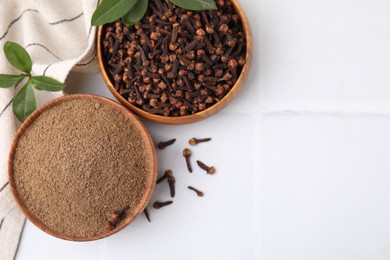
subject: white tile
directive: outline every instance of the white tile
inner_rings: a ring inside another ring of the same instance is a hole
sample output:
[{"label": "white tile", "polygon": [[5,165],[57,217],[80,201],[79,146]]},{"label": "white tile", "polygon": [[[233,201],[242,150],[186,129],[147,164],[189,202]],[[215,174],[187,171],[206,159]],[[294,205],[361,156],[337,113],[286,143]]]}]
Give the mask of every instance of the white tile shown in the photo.
[{"label": "white tile", "polygon": [[258,1],[242,0],[242,4],[247,12],[252,26],[254,38],[254,62],[251,76],[246,87],[252,90],[243,92],[246,102],[259,102],[265,109],[299,109],[332,110],[349,109],[390,110],[389,100],[390,96],[390,75],[387,71],[390,67],[390,33],[388,29],[390,24],[390,2],[381,0],[333,0],[323,1],[301,0],[294,1],[276,0],[270,1],[262,0]]},{"label": "white tile", "polygon": [[388,222],[390,215],[390,159],[390,141],[388,137],[390,130],[390,117],[330,116],[275,115],[263,117],[262,123],[260,165],[261,172],[257,179],[256,197],[262,202],[256,206],[256,214],[259,246],[257,253],[267,259],[389,259],[390,228]]}]

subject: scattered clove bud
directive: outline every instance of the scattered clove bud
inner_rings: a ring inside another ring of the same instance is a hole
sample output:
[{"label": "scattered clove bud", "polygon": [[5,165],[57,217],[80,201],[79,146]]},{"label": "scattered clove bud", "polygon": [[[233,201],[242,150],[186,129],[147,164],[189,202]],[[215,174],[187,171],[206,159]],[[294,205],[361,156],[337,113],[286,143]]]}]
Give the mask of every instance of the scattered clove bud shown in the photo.
[{"label": "scattered clove bud", "polygon": [[165,179],[169,177],[167,176],[172,176],[173,173],[172,170],[166,170],[162,176],[157,180],[156,184],[162,183],[161,182]]},{"label": "scattered clove bud", "polygon": [[205,194],[201,191],[200,191],[197,189],[191,186],[188,186],[188,189],[192,190],[198,195],[196,196],[203,197],[204,195]]},{"label": "scattered clove bud", "polygon": [[213,175],[215,172],[216,171],[214,167],[212,166],[210,167],[205,164],[202,162],[198,160],[197,159],[197,163],[199,167],[207,172],[207,174]]},{"label": "scattered clove bud", "polygon": [[106,230],[108,231],[112,231],[115,227],[115,225],[114,227],[110,221],[109,220],[106,224]]},{"label": "scattered clove bud", "polygon": [[173,203],[173,201],[170,201],[162,202],[157,201],[153,203],[153,208],[158,209],[162,208],[163,207],[167,206]]},{"label": "scattered clove bud", "polygon": [[191,150],[190,150],[187,148],[186,147],[183,151],[183,155],[185,158],[187,167],[189,172],[192,173],[192,168],[190,160],[190,157],[192,153]]},{"label": "scattered clove bud", "polygon": [[109,231],[114,229],[119,222],[123,219],[125,211],[130,207],[127,205],[122,208],[118,210],[111,214],[111,216],[106,225],[106,229],[109,230]]},{"label": "scattered clove bud", "polygon": [[151,222],[148,210],[147,209],[146,207],[144,210],[144,212],[145,216],[149,223],[150,222]]},{"label": "scattered clove bud", "polygon": [[170,194],[172,198],[175,197],[175,177],[171,174],[167,176],[167,180],[169,185],[170,193]]},{"label": "scattered clove bud", "polygon": [[157,146],[160,150],[162,150],[166,148],[166,147],[171,145],[175,143],[176,139],[171,139],[171,140],[163,142],[159,142]]},{"label": "scattered clove bud", "polygon": [[198,139],[194,137],[195,138],[191,138],[189,141],[189,144],[193,146],[194,146],[199,143],[206,142],[210,141],[211,139],[212,138],[208,138]]}]

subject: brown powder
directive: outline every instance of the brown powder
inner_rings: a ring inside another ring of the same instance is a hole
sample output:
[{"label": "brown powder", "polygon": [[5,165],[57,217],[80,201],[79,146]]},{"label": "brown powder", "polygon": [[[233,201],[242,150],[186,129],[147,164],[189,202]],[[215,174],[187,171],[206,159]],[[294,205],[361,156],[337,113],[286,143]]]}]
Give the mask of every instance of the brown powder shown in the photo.
[{"label": "brown powder", "polygon": [[28,211],[39,221],[47,227],[57,233],[73,237],[88,237],[103,233],[111,213],[129,204],[126,216],[131,215],[144,194],[147,185],[149,160],[145,149],[146,145],[133,123],[118,110],[104,103],[98,101],[77,99],[66,101],[40,115],[36,120],[26,131],[19,142],[16,151],[14,163],[14,175],[17,192]]}]

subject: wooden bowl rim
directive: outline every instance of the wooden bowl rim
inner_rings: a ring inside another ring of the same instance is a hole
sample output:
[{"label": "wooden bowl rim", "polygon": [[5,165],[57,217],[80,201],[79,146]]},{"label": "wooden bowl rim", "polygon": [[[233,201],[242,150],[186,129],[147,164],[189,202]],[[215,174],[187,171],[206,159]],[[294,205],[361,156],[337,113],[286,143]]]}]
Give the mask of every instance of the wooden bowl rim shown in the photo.
[{"label": "wooden bowl rim", "polygon": [[112,94],[114,95],[117,100],[138,115],[148,120],[159,123],[170,124],[185,124],[197,122],[215,114],[224,108],[237,94],[246,80],[250,70],[252,62],[253,49],[253,44],[251,28],[247,17],[242,7],[237,0],[231,0],[232,3],[237,13],[240,17],[246,38],[246,61],[236,82],[228,93],[219,101],[212,106],[202,111],[196,113],[192,115],[175,117],[157,115],[149,113],[133,105],[119,94],[115,89],[106,70],[103,60],[101,44],[102,32],[104,25],[98,25],[96,42],[97,52],[97,62],[104,81]]},{"label": "wooden bowl rim", "polygon": [[[74,94],[70,95],[66,95],[55,99],[43,105],[29,116],[21,126],[18,131],[11,146],[8,162],[8,176],[11,192],[18,206],[27,218],[36,226],[48,234],[64,240],[75,241],[91,241],[101,239],[109,236],[121,230],[133,221],[137,216],[143,212],[151,198],[155,186],[157,175],[157,158],[154,143],[149,133],[138,117],[137,117],[122,105],[110,99],[100,96],[88,94]],[[13,173],[14,158],[17,146],[20,139],[26,131],[42,113],[64,102],[77,99],[98,101],[107,104],[120,111],[125,116],[130,119],[139,132],[146,145],[147,156],[149,157],[148,182],[143,196],[142,197],[140,202],[135,209],[133,214],[126,217],[115,229],[108,231],[89,237],[80,237],[70,236],[56,232],[50,229],[32,215],[24,205],[18,194]]]}]

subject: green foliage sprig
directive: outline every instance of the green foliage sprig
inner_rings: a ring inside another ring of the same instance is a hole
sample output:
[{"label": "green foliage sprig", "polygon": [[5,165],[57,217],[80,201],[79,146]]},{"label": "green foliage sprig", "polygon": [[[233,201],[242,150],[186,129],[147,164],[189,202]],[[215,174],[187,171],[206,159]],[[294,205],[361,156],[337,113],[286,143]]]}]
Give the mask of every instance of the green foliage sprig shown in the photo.
[{"label": "green foliage sprig", "polygon": [[[95,26],[104,24],[112,22],[117,20],[121,18],[124,23],[129,26],[133,25],[142,19],[146,12],[149,0],[103,0],[94,13],[92,17],[91,24]],[[185,9],[192,10],[209,10],[218,9],[214,1],[215,0],[169,0],[174,4]]]},{"label": "green foliage sprig", "polygon": [[15,68],[22,72],[20,75],[0,74],[0,88],[8,88],[14,86],[19,82],[26,78],[27,78],[27,82],[25,84],[16,94],[13,100],[13,111],[18,119],[23,122],[36,108],[36,101],[34,91],[33,89],[51,91],[60,91],[64,89],[64,84],[50,77],[44,76],[31,76],[32,65],[32,61],[30,56],[26,50],[19,44],[12,42],[5,42],[3,49],[6,57],[9,63]]}]

